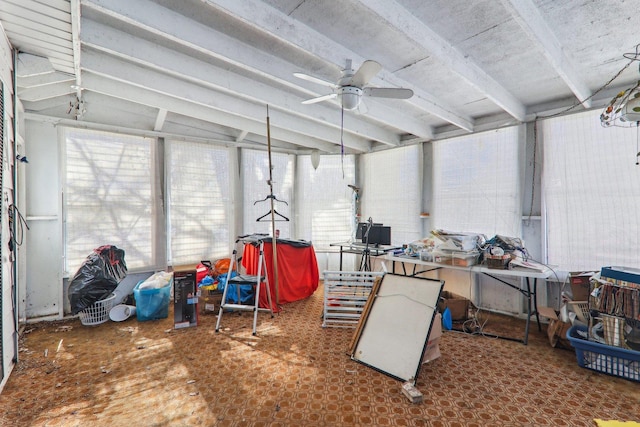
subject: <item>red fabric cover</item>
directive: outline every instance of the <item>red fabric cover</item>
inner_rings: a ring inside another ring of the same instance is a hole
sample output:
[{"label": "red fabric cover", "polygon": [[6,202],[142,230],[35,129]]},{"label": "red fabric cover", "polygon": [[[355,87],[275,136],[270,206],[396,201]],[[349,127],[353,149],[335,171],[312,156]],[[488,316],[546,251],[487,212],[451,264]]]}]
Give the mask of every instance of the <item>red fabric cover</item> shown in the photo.
[{"label": "red fabric cover", "polygon": [[[305,247],[297,247],[276,241],[277,253],[279,303],[284,304],[307,298],[315,292],[319,284],[319,271],[313,246]],[[276,301],[276,294],[273,264],[273,248],[271,242],[265,242],[263,246],[266,266],[271,290],[271,295],[274,313],[280,311]],[[242,263],[248,275],[256,275],[259,256],[259,248],[250,244],[244,244]],[[260,294],[259,306],[265,308],[269,307],[266,288],[263,283]]]}]

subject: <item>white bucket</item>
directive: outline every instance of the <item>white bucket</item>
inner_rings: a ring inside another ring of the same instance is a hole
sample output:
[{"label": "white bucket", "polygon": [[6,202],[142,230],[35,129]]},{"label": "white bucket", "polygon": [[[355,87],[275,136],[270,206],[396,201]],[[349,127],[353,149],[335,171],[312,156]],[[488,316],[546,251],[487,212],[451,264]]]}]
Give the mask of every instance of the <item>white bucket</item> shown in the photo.
[{"label": "white bucket", "polygon": [[124,304],[120,304],[113,307],[109,312],[109,316],[112,321],[123,321],[134,315],[136,311],[136,307],[134,306]]}]

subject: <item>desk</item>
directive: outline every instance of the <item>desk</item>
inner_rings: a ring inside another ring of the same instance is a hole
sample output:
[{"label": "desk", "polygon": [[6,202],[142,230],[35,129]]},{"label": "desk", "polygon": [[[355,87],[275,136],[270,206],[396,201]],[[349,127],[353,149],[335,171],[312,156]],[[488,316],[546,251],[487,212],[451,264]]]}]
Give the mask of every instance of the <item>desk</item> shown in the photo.
[{"label": "desk", "polygon": [[[279,304],[284,304],[306,298],[314,293],[319,284],[319,272],[314,248],[310,242],[296,240],[276,239],[278,276],[278,288]],[[245,240],[242,262],[247,274],[257,274],[257,268],[259,256],[259,248],[251,240]],[[275,277],[273,269],[273,246],[271,237],[261,237],[258,239],[264,241],[264,258],[271,290],[272,301],[276,304],[275,291]],[[260,307],[269,307],[266,291],[266,287],[262,287],[260,298]],[[276,305],[274,312],[281,309]]]},{"label": "desk", "polygon": [[340,250],[340,254],[339,271],[342,271],[343,261],[343,253],[362,255],[362,259],[360,271],[371,271],[370,256],[374,256],[375,257],[384,255],[396,249],[400,249],[401,248],[396,246],[382,245],[377,246],[375,245],[366,245],[365,243],[353,242],[343,242],[341,243],[331,243],[330,246],[333,247],[339,246]]},{"label": "desk", "polygon": [[[388,254],[385,259],[392,262],[392,272],[395,272],[395,265],[397,261],[402,264],[403,275],[414,276],[421,273],[442,269],[448,269],[464,271],[485,275],[520,292],[527,300],[527,316],[524,337],[523,339],[486,334],[485,335],[522,342],[523,344],[527,345],[531,316],[535,314],[537,322],[538,328],[541,331],[541,327],[537,305],[537,279],[547,279],[554,274],[553,270],[545,266],[541,266],[542,271],[531,269],[521,268],[517,268],[509,270],[493,269],[480,265],[476,265],[466,267],[449,265],[423,261],[416,257],[411,257],[402,255],[396,256]],[[526,288],[522,288],[514,285],[500,278],[526,278]],[[413,264],[413,272],[408,274],[404,264]],[[424,267],[417,271],[418,266]]]}]

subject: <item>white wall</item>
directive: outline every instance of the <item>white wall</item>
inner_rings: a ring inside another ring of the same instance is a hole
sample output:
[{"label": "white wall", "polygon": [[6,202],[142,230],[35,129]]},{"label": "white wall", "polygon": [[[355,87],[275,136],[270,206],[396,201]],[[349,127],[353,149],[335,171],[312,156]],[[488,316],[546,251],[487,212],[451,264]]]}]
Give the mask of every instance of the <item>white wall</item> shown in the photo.
[{"label": "white wall", "polygon": [[9,239],[8,208],[10,204],[14,203],[12,178],[15,155],[13,148],[14,135],[13,110],[13,90],[11,77],[13,68],[11,48],[2,28],[0,26],[0,78],[4,87],[4,109],[6,118],[4,124],[4,149],[2,166],[3,170],[2,193],[2,210],[0,216],[2,256],[1,296],[2,333],[0,337],[2,349],[2,375],[0,381],[0,390],[3,388],[15,364],[14,360],[17,356],[16,323],[13,312],[14,303],[12,285],[13,257],[9,250]]},{"label": "white wall", "polygon": [[62,250],[61,192],[60,188],[61,174],[59,155],[58,130],[52,123],[27,120],[26,125],[26,152],[29,162],[26,167],[26,216],[30,229],[27,234],[26,301],[26,319],[45,318],[62,318],[64,304],[62,278],[63,255]]}]

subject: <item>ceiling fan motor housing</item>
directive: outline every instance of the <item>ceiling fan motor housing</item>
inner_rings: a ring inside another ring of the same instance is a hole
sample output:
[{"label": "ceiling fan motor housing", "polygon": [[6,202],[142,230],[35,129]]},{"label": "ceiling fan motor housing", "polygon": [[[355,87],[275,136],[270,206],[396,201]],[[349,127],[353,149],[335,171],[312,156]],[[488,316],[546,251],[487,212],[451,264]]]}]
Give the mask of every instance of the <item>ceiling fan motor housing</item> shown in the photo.
[{"label": "ceiling fan motor housing", "polygon": [[363,93],[362,89],[354,86],[343,86],[338,89],[338,93],[341,99],[342,107],[346,110],[353,110],[357,108],[360,102],[360,99]]}]

